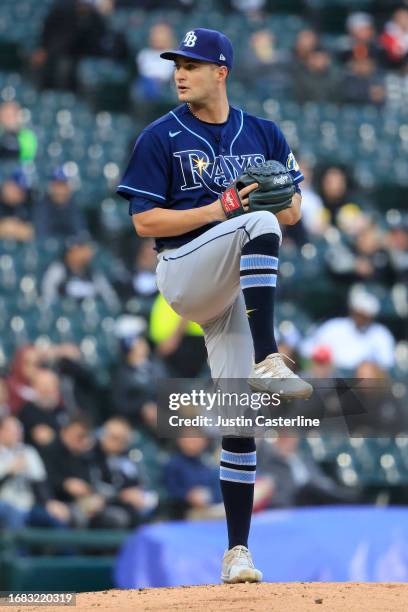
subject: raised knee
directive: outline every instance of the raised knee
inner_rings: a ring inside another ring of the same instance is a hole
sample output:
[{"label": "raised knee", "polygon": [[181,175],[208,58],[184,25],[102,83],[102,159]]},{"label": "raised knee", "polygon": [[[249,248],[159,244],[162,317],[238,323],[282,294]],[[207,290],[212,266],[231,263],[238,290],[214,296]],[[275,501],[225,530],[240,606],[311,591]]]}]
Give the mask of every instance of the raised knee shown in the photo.
[{"label": "raised knee", "polygon": [[249,225],[247,227],[252,238],[263,234],[272,233],[277,234],[281,242],[282,236],[281,231],[278,220],[274,214],[270,212],[266,211],[256,211],[247,214],[248,218]]}]

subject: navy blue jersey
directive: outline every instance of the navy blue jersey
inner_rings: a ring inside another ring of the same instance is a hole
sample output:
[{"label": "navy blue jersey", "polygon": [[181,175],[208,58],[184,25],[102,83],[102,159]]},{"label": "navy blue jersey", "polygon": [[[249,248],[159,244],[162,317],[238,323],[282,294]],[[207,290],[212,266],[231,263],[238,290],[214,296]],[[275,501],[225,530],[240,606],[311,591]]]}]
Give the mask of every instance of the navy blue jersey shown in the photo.
[{"label": "navy blue jersey", "polygon": [[[303,180],[303,176],[284,136],[278,126],[273,122],[247,114],[231,106],[228,120],[222,124],[213,124],[202,121],[193,116],[187,105],[183,104],[146,127],[137,140],[128,166],[116,192],[130,201],[129,214],[143,212],[157,207],[178,210],[185,210],[210,204],[249,166],[271,159],[280,161],[291,173],[296,184]],[[179,236],[155,239],[157,250],[181,246],[209,229],[213,223]]]}]

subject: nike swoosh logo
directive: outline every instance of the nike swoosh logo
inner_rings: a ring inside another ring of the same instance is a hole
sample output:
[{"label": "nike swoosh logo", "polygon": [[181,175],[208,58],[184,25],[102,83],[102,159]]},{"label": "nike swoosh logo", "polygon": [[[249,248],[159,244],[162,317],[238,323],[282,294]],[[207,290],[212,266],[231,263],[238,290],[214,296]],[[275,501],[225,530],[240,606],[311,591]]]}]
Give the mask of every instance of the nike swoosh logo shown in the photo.
[{"label": "nike swoosh logo", "polygon": [[246,313],[248,317],[248,319],[251,313],[256,311],[258,309],[248,309],[247,308]]},{"label": "nike swoosh logo", "polygon": [[181,129],[180,131],[173,132],[169,131],[169,136],[172,138],[176,136],[181,133]]}]

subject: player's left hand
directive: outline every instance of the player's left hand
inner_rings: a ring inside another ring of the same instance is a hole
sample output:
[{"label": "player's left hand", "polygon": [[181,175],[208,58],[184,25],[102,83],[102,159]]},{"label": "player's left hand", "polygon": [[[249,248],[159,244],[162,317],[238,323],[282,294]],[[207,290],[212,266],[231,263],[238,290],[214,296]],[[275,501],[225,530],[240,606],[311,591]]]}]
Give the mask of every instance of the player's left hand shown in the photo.
[{"label": "player's left hand", "polygon": [[[220,197],[221,204],[227,219],[235,217],[249,212],[266,211],[276,214],[292,206],[292,198],[295,192],[295,187],[292,176],[288,170],[279,161],[271,160],[250,167],[228,187]],[[245,188],[251,188],[244,194],[248,197],[241,200],[241,193],[244,193]]]},{"label": "player's left hand", "polygon": [[238,193],[241,202],[243,207],[245,210],[245,212],[248,212],[249,206],[249,197],[245,197],[248,196],[253,191],[259,187],[258,183],[255,182],[239,190]]}]

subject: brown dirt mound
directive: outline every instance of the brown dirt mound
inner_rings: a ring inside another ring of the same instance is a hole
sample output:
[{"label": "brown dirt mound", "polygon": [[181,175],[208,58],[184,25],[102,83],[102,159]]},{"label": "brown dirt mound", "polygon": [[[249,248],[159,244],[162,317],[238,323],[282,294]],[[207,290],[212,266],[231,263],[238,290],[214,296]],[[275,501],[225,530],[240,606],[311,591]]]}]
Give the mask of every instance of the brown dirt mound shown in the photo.
[{"label": "brown dirt mound", "polygon": [[[227,611],[262,612],[281,612],[285,610],[292,612],[368,612],[406,612],[408,608],[408,584],[400,583],[261,583],[261,584],[215,585],[153,589],[113,590],[78,594],[74,612],[87,611],[96,608],[100,610],[141,611],[194,611],[217,612]],[[25,612],[41,609],[40,607],[25,607],[16,609]],[[61,607],[47,607],[46,612],[61,612]]]}]

